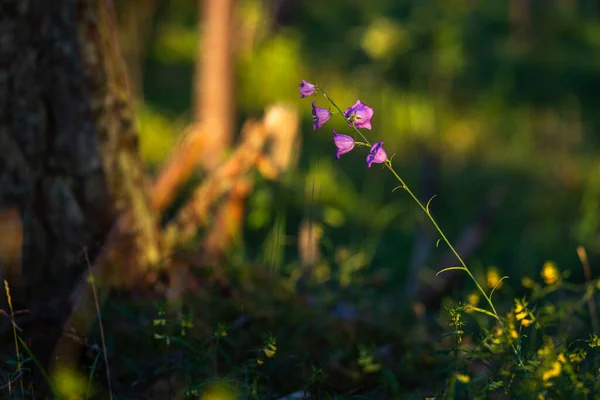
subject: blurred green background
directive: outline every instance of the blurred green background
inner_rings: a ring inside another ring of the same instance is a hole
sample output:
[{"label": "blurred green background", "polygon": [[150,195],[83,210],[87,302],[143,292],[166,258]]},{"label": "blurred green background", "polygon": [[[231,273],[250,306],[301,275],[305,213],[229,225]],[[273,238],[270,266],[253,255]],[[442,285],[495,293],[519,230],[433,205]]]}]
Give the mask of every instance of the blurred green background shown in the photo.
[{"label": "blurred green background", "polygon": [[[452,242],[474,223],[484,227],[473,250],[466,254],[470,266],[481,274],[493,265],[518,282],[522,276],[537,276],[545,260],[554,260],[561,270],[571,270],[575,278],[584,276],[575,250],[577,245],[586,246],[592,266],[600,263],[600,113],[596,112],[600,104],[600,4],[591,0],[420,0],[321,1],[305,0],[239,0],[235,11],[245,40],[236,45],[236,77],[237,127],[248,117],[261,115],[267,105],[281,101],[297,106],[302,118],[302,143],[299,166],[280,183],[260,182],[251,196],[241,253],[257,261],[276,260],[276,267],[293,264],[298,256],[295,241],[299,223],[306,213],[323,229],[322,252],[337,277],[347,274],[334,264],[347,251],[361,258],[355,269],[388,271],[396,288],[406,277],[415,254],[420,225],[434,244],[437,239],[416,206],[402,190],[391,193],[396,184],[390,173],[377,165],[367,170],[360,148],[336,161],[330,128],[349,134],[348,128],[335,118],[319,131],[312,131],[311,100],[326,108],[324,97],[299,98],[298,84],[302,78],[322,86],[343,110],[359,99],[375,109],[372,131],[365,132],[371,141],[383,140],[397,170],[424,202],[435,193],[431,209]],[[138,67],[141,88],[138,110],[143,156],[153,170],[160,166],[190,119],[197,44],[197,2],[186,0],[160,1]],[[140,13],[146,2],[118,1],[119,16]],[[436,269],[443,250],[432,246],[423,262]],[[125,50],[132,42],[125,25],[121,33]],[[276,236],[277,250],[266,244]]]}]

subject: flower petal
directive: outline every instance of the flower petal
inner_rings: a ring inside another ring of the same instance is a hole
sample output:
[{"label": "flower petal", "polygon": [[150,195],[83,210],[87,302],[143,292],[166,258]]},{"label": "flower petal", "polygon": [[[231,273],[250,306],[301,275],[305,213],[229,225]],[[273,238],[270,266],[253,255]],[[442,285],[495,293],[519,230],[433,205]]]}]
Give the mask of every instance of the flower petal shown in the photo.
[{"label": "flower petal", "polygon": [[313,102],[312,105],[312,113],[314,122],[313,127],[314,130],[321,128],[330,118],[331,114],[328,109],[316,107],[315,104],[317,102]]},{"label": "flower petal", "polygon": [[360,100],[357,100],[355,104],[348,108],[344,111],[344,115],[346,118],[350,118],[351,116],[355,111],[357,107],[361,104],[362,104]]},{"label": "flower petal", "polygon": [[371,130],[372,126],[371,123],[371,119],[374,113],[374,109],[370,107],[363,103],[358,99],[355,104],[344,111],[344,116],[348,119],[350,119],[349,123],[351,126],[354,122],[354,126],[359,129],[364,128]]},{"label": "flower petal", "polygon": [[335,129],[332,129],[334,136],[334,144],[336,145],[337,149],[335,156],[336,159],[339,159],[341,155],[350,152],[354,148],[355,144],[355,139],[347,135],[340,134],[335,131]]},{"label": "flower petal", "polygon": [[384,142],[377,142],[372,145],[370,152],[366,159],[367,165],[370,168],[373,163],[384,163],[387,159],[387,154],[383,148]]},{"label": "flower petal", "polygon": [[301,96],[299,97],[304,98],[310,96],[316,93],[317,89],[316,86],[303,79],[302,78],[302,82],[298,85],[300,86],[299,92]]}]

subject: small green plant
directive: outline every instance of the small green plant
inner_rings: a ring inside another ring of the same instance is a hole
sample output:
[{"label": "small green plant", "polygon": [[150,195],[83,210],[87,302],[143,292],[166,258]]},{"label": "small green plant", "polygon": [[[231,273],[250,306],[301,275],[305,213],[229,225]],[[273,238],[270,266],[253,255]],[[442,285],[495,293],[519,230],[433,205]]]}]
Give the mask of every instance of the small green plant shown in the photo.
[{"label": "small green plant", "polygon": [[[23,361],[19,349],[19,343],[17,333],[17,327],[14,321],[14,311],[12,303],[12,298],[10,292],[10,288],[7,280],[4,280],[4,286],[10,313],[15,348],[15,352],[17,373],[17,378],[20,384],[21,396],[23,397],[25,394],[23,383],[22,374]],[[9,378],[8,386],[9,394],[12,390],[12,378]]]}]

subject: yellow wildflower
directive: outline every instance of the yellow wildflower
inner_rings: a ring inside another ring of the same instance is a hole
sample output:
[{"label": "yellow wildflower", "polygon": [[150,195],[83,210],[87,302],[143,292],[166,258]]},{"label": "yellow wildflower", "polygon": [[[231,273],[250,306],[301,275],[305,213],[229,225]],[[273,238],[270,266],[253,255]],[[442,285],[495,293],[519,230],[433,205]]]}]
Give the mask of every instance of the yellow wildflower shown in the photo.
[{"label": "yellow wildflower", "polygon": [[543,373],[542,378],[545,381],[555,378],[559,376],[562,370],[562,367],[560,361],[556,361],[552,364],[551,368]]},{"label": "yellow wildflower", "polygon": [[524,319],[528,314],[528,312],[526,311],[522,311],[522,312],[517,313],[515,317],[517,321],[520,321]]},{"label": "yellow wildflower", "polygon": [[263,350],[265,354],[268,358],[271,358],[275,356],[277,348],[276,347],[273,343],[271,343],[269,344],[263,348]]},{"label": "yellow wildflower", "polygon": [[263,350],[265,354],[268,358],[270,358],[274,357],[276,353],[272,350],[268,348],[264,348]]},{"label": "yellow wildflower", "polygon": [[545,341],[546,343],[539,350],[538,348],[537,354],[538,358],[542,359],[554,353],[554,345],[551,339],[547,338]]},{"label": "yellow wildflower", "polygon": [[[519,299],[515,299],[515,307],[514,311],[518,314],[524,312],[526,309],[528,303],[524,300],[526,299],[521,300]],[[517,320],[523,319],[517,317]]]},{"label": "yellow wildflower", "polygon": [[490,288],[493,288],[497,286],[495,285],[499,285],[497,287],[498,290],[502,285],[501,281],[501,278],[496,268],[493,267],[488,270],[487,275],[487,283]]},{"label": "yellow wildflower", "polygon": [[557,356],[557,360],[562,363],[566,363],[566,359],[563,353],[561,353]]},{"label": "yellow wildflower", "polygon": [[590,334],[590,338],[587,342],[588,345],[592,348],[600,347],[600,337],[599,337],[595,334],[591,335]]},{"label": "yellow wildflower", "polygon": [[559,278],[559,272],[557,267],[556,264],[550,261],[548,261],[544,263],[542,270],[541,275],[545,283],[548,285],[555,283]]},{"label": "yellow wildflower", "polygon": [[460,382],[466,384],[470,382],[471,378],[469,375],[464,374],[456,373],[455,378]]},{"label": "yellow wildflower", "polygon": [[533,321],[534,320],[525,318],[520,321],[522,326],[526,327],[530,326],[533,322]]},{"label": "yellow wildflower", "polygon": [[471,306],[476,307],[478,304],[480,300],[480,296],[476,293],[471,293],[468,298],[468,301]]},{"label": "yellow wildflower", "polygon": [[224,381],[218,381],[209,384],[203,388],[203,392],[200,398],[202,400],[233,400],[238,398],[239,394],[235,388]]},{"label": "yellow wildflower", "polygon": [[218,339],[220,337],[224,337],[228,336],[228,334],[224,326],[220,324],[219,324],[215,333],[215,335]]},{"label": "yellow wildflower", "polygon": [[576,349],[573,353],[569,354],[569,361],[573,363],[579,363],[583,361],[586,357],[587,356],[587,352],[585,350],[581,349]]}]

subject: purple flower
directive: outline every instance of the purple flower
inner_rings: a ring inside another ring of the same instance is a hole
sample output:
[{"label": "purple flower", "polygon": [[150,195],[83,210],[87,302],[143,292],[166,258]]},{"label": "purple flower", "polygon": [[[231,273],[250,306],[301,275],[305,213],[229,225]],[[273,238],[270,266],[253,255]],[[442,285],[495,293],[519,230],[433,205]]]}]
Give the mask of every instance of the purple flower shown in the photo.
[{"label": "purple flower", "polygon": [[369,155],[366,158],[367,165],[370,169],[372,163],[383,163],[387,160],[387,155],[383,147],[384,142],[377,142],[372,145]]},{"label": "purple flower", "polygon": [[302,80],[302,81],[299,85],[300,87],[299,92],[301,96],[301,98],[304,98],[312,95],[316,93],[318,91],[317,90],[316,86],[304,80]]},{"label": "purple flower", "polygon": [[313,102],[312,105],[312,113],[314,122],[313,127],[314,130],[321,128],[330,118],[331,114],[327,109],[323,108],[316,107],[315,104],[317,102]]},{"label": "purple flower", "polygon": [[374,110],[363,103],[359,99],[355,104],[349,108],[344,112],[345,117],[351,121],[349,122],[354,122],[355,128],[365,128],[371,130],[371,119],[374,113]]},{"label": "purple flower", "polygon": [[334,142],[337,148],[335,156],[336,159],[339,159],[341,155],[349,152],[353,149],[355,145],[355,141],[352,137],[345,135],[337,133],[333,128],[334,138]]}]

